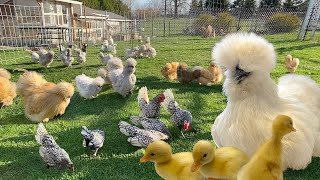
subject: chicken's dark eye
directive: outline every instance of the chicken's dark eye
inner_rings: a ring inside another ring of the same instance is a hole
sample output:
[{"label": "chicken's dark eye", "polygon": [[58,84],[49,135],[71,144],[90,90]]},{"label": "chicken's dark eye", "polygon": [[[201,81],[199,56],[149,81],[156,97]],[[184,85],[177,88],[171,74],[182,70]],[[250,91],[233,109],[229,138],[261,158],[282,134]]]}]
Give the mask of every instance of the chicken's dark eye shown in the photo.
[{"label": "chicken's dark eye", "polygon": [[152,153],[149,155],[153,156],[156,154]]},{"label": "chicken's dark eye", "polygon": [[207,157],[207,154],[204,154],[203,156],[204,158]]}]

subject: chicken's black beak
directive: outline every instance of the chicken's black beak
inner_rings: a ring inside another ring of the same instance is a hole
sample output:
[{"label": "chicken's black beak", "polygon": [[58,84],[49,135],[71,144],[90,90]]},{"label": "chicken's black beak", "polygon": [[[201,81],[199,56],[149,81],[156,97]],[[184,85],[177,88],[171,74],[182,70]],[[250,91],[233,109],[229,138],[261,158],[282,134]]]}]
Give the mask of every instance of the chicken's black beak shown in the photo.
[{"label": "chicken's black beak", "polygon": [[238,64],[236,67],[235,74],[235,79],[238,83],[239,84],[246,78],[251,74],[251,72],[247,72],[240,68]]}]

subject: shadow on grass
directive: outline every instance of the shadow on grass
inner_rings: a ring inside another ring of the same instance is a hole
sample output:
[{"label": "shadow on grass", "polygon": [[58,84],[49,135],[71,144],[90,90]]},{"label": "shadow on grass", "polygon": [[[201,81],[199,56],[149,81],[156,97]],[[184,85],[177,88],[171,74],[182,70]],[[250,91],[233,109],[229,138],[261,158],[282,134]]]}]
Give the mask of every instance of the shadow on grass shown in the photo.
[{"label": "shadow on grass", "polygon": [[222,92],[222,85],[220,84],[215,85],[211,86],[201,86],[197,83],[196,82],[192,82],[188,84],[182,84],[177,81],[166,81],[156,76],[148,76],[146,77],[137,81],[136,86],[140,87],[147,86],[147,88],[152,89],[159,89],[164,91],[166,89],[177,89],[176,93],[181,93],[194,92],[204,94],[206,94],[218,92]]},{"label": "shadow on grass", "polygon": [[313,43],[309,44],[307,44],[295,46],[286,47],[280,48],[276,48],[276,50],[278,53],[279,54],[283,54],[284,52],[288,52],[296,50],[301,50],[306,48],[310,48],[314,47],[319,46],[319,44]]}]

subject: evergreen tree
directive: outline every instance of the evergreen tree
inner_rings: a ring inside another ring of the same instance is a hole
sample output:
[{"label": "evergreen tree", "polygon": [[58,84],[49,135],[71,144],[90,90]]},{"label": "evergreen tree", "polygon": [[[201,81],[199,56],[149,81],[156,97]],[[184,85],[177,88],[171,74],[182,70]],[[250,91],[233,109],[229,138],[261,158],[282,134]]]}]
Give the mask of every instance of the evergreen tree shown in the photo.
[{"label": "evergreen tree", "polygon": [[79,0],[77,1],[82,1],[85,5],[91,8],[99,10],[108,11],[115,13],[117,13],[121,15],[130,13],[130,10],[128,6],[120,0]]},{"label": "evergreen tree", "polygon": [[203,0],[199,0],[198,4],[198,8],[199,7],[203,8]]},{"label": "evergreen tree", "polygon": [[260,3],[260,7],[279,7],[281,4],[281,0],[261,0]]},{"label": "evergreen tree", "polygon": [[211,9],[214,8],[224,9],[228,7],[229,4],[227,0],[206,0],[205,4],[205,8]]},{"label": "evergreen tree", "polygon": [[237,0],[233,3],[232,7],[236,7],[251,8],[251,9],[255,8],[256,1],[254,0]]},{"label": "evergreen tree", "polygon": [[297,7],[302,4],[303,4],[304,1],[302,0],[285,0],[285,2],[283,4],[284,7]]}]

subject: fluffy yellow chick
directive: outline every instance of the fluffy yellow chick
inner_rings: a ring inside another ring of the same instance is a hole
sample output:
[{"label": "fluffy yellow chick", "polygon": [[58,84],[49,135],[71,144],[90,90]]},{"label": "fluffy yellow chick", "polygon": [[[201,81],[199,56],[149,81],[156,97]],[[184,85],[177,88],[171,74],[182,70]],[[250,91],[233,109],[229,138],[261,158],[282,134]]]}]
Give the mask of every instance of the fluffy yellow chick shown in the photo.
[{"label": "fluffy yellow chick", "polygon": [[191,169],[192,172],[197,171],[199,168],[202,175],[210,179],[220,179],[237,180],[237,174],[241,167],[246,164],[249,160],[246,154],[236,148],[232,147],[223,147],[216,149],[214,145],[210,141],[200,140],[194,145],[192,154],[194,162],[193,163]]},{"label": "fluffy yellow chick", "polygon": [[148,145],[146,149],[145,154],[139,161],[143,163],[149,161],[154,162],[156,171],[159,176],[166,180],[200,180],[204,178],[199,171],[193,172],[189,171],[193,162],[192,156],[192,152],[184,152],[172,154],[172,150],[170,145],[163,141],[156,141]]},{"label": "fluffy yellow chick", "polygon": [[292,56],[291,55],[287,55],[286,57],[285,64],[285,68],[289,71],[287,72],[293,73],[295,72],[299,65],[299,59],[297,58],[292,58]]},{"label": "fluffy yellow chick", "polygon": [[259,148],[248,163],[241,169],[238,175],[238,180],[283,180],[283,174],[281,164],[282,166],[282,145],[281,141],[283,137],[291,132],[295,131],[292,120],[290,117],[283,115],[278,115],[274,121],[273,119],[272,130],[272,137]]}]

